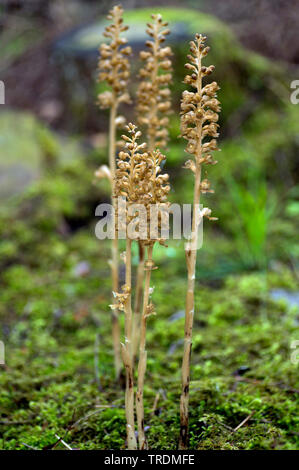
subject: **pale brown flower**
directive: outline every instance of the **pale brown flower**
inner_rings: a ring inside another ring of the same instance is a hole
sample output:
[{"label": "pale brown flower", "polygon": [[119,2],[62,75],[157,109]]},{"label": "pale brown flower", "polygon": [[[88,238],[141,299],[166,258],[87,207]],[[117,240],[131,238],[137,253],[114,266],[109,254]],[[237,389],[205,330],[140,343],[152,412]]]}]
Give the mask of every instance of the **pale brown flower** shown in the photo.
[{"label": "pale brown flower", "polygon": [[[169,178],[167,174],[161,174],[161,165],[166,157],[158,150],[151,152],[147,152],[145,143],[138,144],[138,141],[141,136],[141,132],[137,130],[136,126],[130,123],[127,127],[128,135],[122,135],[124,150],[119,153],[119,157],[117,164],[115,183],[115,196],[122,196],[126,197],[127,209],[130,204],[142,204],[146,210],[147,218],[147,239],[144,243],[152,243],[151,235],[149,231],[151,214],[150,210],[152,205],[157,204],[160,209],[168,206],[167,198],[170,188],[168,181]],[[127,224],[131,219],[127,216]],[[159,239],[158,242],[164,242]]]},{"label": "pale brown flower", "polygon": [[166,146],[168,138],[168,129],[169,119],[167,115],[170,113],[171,105],[169,84],[172,77],[171,71],[172,65],[170,58],[172,54],[171,48],[168,46],[161,47],[166,37],[170,32],[167,28],[168,23],[164,22],[160,14],[152,15],[153,23],[148,23],[146,33],[153,39],[146,41],[149,51],[141,51],[140,57],[145,63],[139,73],[141,80],[138,88],[137,95],[138,100],[137,105],[138,121],[140,125],[144,127],[148,143],[149,150],[152,151],[157,148],[161,148]]},{"label": "pale brown flower", "polygon": [[109,108],[114,104],[117,105],[122,102],[130,103],[130,98],[127,89],[127,85],[130,74],[130,65],[127,57],[131,54],[131,47],[126,45],[128,41],[121,35],[129,28],[123,22],[123,8],[119,5],[114,6],[107,17],[112,23],[105,28],[104,36],[109,39],[109,43],[103,43],[100,47],[100,57],[98,65],[99,69],[99,73],[98,78],[100,82],[106,81],[112,91],[106,91],[98,95],[98,102],[100,107],[104,109]]},{"label": "pale brown flower", "polygon": [[107,165],[101,165],[95,172],[95,177],[98,179],[102,179],[106,178],[107,179],[111,182],[112,179],[111,172]]},{"label": "pale brown flower", "polygon": [[[190,42],[190,53],[188,56],[189,62],[185,66],[189,72],[185,77],[184,82],[192,87],[194,91],[184,91],[182,96],[181,107],[181,134],[183,138],[187,140],[186,152],[194,156],[194,160],[188,160],[184,167],[190,169],[196,176],[196,169],[203,164],[209,165],[213,165],[218,162],[213,159],[212,152],[219,150],[217,146],[218,128],[218,114],[220,111],[220,103],[217,98],[217,92],[219,88],[216,82],[209,83],[202,88],[202,78],[212,73],[214,69],[213,65],[206,67],[201,65],[201,61],[208,53],[210,47],[205,47],[205,37],[201,35],[197,34],[194,41]],[[204,193],[212,192],[210,181],[206,178],[199,183],[199,192]],[[206,211],[203,215],[213,220]]]},{"label": "pale brown flower", "polygon": [[116,300],[116,303],[111,305],[110,306],[111,309],[114,310],[124,311],[126,302],[130,296],[131,292],[131,288],[125,284],[125,285],[122,286],[122,291],[123,292],[119,293],[113,291],[113,295]]}]

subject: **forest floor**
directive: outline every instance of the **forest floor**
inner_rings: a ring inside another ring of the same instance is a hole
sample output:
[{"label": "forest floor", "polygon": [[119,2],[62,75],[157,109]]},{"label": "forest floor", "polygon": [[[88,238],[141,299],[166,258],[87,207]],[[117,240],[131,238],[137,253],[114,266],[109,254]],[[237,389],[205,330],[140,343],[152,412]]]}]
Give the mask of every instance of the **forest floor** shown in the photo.
[{"label": "forest floor", "polygon": [[[22,15],[7,15],[6,31],[16,31],[14,42],[8,34],[2,55],[7,71],[2,77],[6,84],[7,104],[16,110],[0,110],[0,161],[2,180],[0,199],[0,339],[5,344],[5,364],[0,366],[0,449],[65,449],[62,439],[73,449],[126,449],[124,380],[115,384],[111,335],[111,291],[108,242],[96,240],[94,210],[99,201],[109,202],[109,184],[92,185],[93,175],[99,164],[107,164],[106,137],[98,122],[106,123],[108,116],[95,114],[95,84],[84,85],[92,106],[81,99],[81,109],[74,106],[83,84],[69,77],[70,95],[60,108],[68,110],[65,126],[59,129],[59,137],[35,117],[41,115],[37,97],[45,97],[55,105],[64,89],[49,66],[48,49],[43,41],[44,23],[24,23]],[[286,294],[298,293],[296,262],[298,247],[298,111],[289,101],[290,74],[277,64],[241,48],[228,29],[217,20],[192,11],[188,16],[211,37],[211,63],[215,63],[221,89],[221,154],[219,165],[209,171],[215,194],[204,200],[219,218],[213,229],[205,226],[203,246],[198,255],[190,397],[190,449],[299,449],[299,406],[298,355],[292,347],[298,339],[298,305],[290,305]],[[183,346],[186,273],[183,245],[170,242],[168,248],[155,246],[154,259],[158,268],[152,275],[153,299],[157,314],[149,319],[147,340],[148,360],[145,384],[145,426],[150,449],[177,449],[179,429],[180,372]],[[166,166],[172,185],[171,199],[181,204],[192,201],[193,188],[183,166],[184,144],[178,142],[179,115],[171,121],[171,139]],[[275,47],[276,56],[295,61],[295,49],[284,51]],[[182,81],[184,58],[177,59],[175,84]],[[96,117],[95,128],[100,134],[85,133],[92,111]],[[80,135],[64,132],[73,123],[80,123]],[[285,299],[275,300],[273,294],[278,289],[286,292]],[[181,89],[175,90],[178,108]],[[137,266],[137,249],[132,261]],[[66,62],[65,71],[74,69]],[[256,43],[259,37],[248,34]],[[29,108],[30,113],[16,112]],[[137,11],[148,18],[148,12]]]},{"label": "forest floor", "polygon": [[[34,260],[24,259],[8,266],[2,276],[1,307],[0,317],[4,335],[6,363],[0,373],[0,448],[5,449],[25,449],[29,446],[38,449],[64,448],[57,435],[75,449],[125,449],[125,417],[123,384],[115,384],[111,340],[111,314],[109,310],[110,285],[108,268],[109,246],[95,238],[92,228],[77,231],[66,239],[61,235],[42,240],[35,248]],[[298,449],[298,369],[291,359],[291,345],[298,323],[298,310],[285,302],[270,300],[269,291],[276,287],[294,290],[296,282],[291,271],[285,269],[279,272],[251,273],[227,276],[225,280],[209,281],[201,279],[197,282],[190,396],[190,449]],[[171,246],[163,253],[164,248],[156,248],[156,258],[159,269],[153,273],[154,294],[157,316],[150,318],[148,329],[148,364],[145,385],[145,421],[150,449],[176,449],[178,440],[179,420],[180,369],[182,351],[184,298],[186,285],[183,259],[173,255],[178,247]]]}]

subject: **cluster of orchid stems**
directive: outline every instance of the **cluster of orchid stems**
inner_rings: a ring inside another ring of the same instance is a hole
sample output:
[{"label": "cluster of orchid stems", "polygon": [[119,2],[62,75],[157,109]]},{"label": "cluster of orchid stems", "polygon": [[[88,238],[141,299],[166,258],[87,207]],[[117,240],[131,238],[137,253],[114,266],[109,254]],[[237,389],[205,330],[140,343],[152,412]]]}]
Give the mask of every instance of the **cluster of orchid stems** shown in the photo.
[{"label": "cluster of orchid stems", "polygon": [[[134,218],[130,208],[137,204],[142,204],[146,211],[147,222],[150,220],[150,208],[153,204],[157,204],[163,208],[167,203],[167,195],[170,189],[167,183],[168,175],[160,175],[161,164],[165,157],[160,151],[146,152],[146,143],[138,144],[141,133],[132,123],[127,126],[128,135],[122,135],[125,150],[120,152],[116,172],[115,196],[126,198],[126,207],[125,222],[127,227]],[[126,251],[124,256],[126,271],[126,282],[121,293],[114,293],[117,301],[111,308],[125,312],[125,342],[122,346],[123,359],[126,371],[126,408],[128,449],[137,449],[134,419],[134,367],[132,345],[132,311],[131,300],[132,296],[131,259],[132,241],[127,232],[126,245]],[[160,239],[153,239],[152,234],[148,231],[145,238],[136,241],[142,244],[143,251],[147,251],[145,266],[146,271],[143,298],[143,304],[139,340],[139,357],[137,377],[136,407],[139,449],[147,449],[147,444],[144,431],[144,416],[143,393],[147,354],[146,349],[146,330],[147,318],[155,313],[154,306],[150,300],[151,290],[150,286],[151,272],[155,267],[152,258],[153,247],[156,241],[163,243]],[[123,214],[117,214],[117,219],[121,215],[123,220]],[[145,228],[150,227],[149,222]]]},{"label": "cluster of orchid stems", "polygon": [[[139,73],[140,80],[137,92],[137,122],[142,128],[145,142],[139,143],[141,133],[133,123],[126,125],[126,119],[119,115],[119,104],[131,102],[127,87],[130,76],[129,58],[131,50],[122,34],[129,28],[123,24],[123,8],[115,5],[107,18],[113,21],[105,30],[104,35],[108,41],[100,46],[99,80],[107,83],[109,90],[100,94],[98,100],[100,108],[110,110],[109,131],[109,166],[103,165],[95,172],[98,178],[107,177],[111,184],[111,194],[114,211],[114,224],[116,236],[122,219],[126,236],[126,249],[122,256],[125,266],[125,283],[119,292],[119,256],[118,235],[112,240],[111,257],[112,289],[113,293],[112,316],[112,332],[116,378],[121,377],[121,357],[125,368],[126,380],[125,405],[126,413],[127,444],[129,449],[148,449],[144,428],[144,408],[143,393],[147,359],[146,342],[147,319],[156,312],[150,297],[154,289],[150,287],[152,269],[156,269],[153,259],[153,250],[155,243],[164,244],[165,240],[152,233],[150,219],[152,205],[158,206],[158,229],[162,224],[162,215],[169,205],[167,198],[170,188],[167,174],[162,174],[161,169],[165,156],[158,150],[167,147],[169,119],[168,115],[171,111],[171,95],[169,87],[172,78],[171,47],[163,45],[169,32],[168,25],[159,14],[152,15],[152,23],[148,23],[146,31],[150,38],[146,43],[148,50],[140,53],[143,65]],[[199,209],[200,193],[212,192],[208,178],[202,178],[202,164],[215,164],[211,152],[217,150],[219,100],[215,97],[219,86],[214,82],[203,86],[202,79],[213,71],[213,66],[205,67],[200,63],[210,50],[204,44],[206,38],[198,34],[190,44],[189,63],[185,65],[189,71],[184,80],[194,91],[184,91],[181,104],[181,136],[187,140],[186,152],[195,157],[185,163],[185,167],[191,170],[194,175],[194,191],[191,239],[185,247],[188,278],[186,301],[184,348],[182,370],[182,391],[180,405],[181,426],[179,448],[186,449],[188,445],[188,422],[190,363],[194,309],[194,294],[198,227],[203,215],[212,220],[210,208]],[[147,225],[141,228],[144,236],[132,238],[129,228],[132,221],[136,221],[135,204],[142,204],[146,211]],[[132,285],[132,243],[138,243],[139,260],[136,276],[136,285]],[[124,342],[121,343],[120,312],[125,312]],[[117,140],[117,127],[128,130],[119,143]],[[125,198],[126,202],[123,210],[116,204],[116,198]],[[138,445],[135,430],[135,410],[137,419]],[[118,145],[122,147],[116,159]],[[131,304],[134,293],[134,310]]]},{"label": "cluster of orchid stems", "polygon": [[[147,358],[146,345],[146,332],[147,318],[155,313],[155,308],[150,299],[152,291],[150,287],[151,271],[155,268],[152,256],[154,244],[158,242],[163,244],[164,240],[157,238],[155,239],[150,231],[150,224],[151,206],[156,205],[162,210],[168,205],[167,196],[170,189],[167,174],[161,174],[161,164],[165,157],[159,150],[151,151],[146,151],[146,143],[138,144],[141,133],[134,124],[128,124],[127,129],[129,135],[123,135],[124,150],[120,152],[117,162],[115,193],[115,197],[122,197],[126,198],[125,220],[127,237],[125,254],[126,282],[121,293],[115,293],[117,302],[111,308],[125,312],[125,341],[122,345],[123,359],[126,371],[126,408],[128,449],[137,449],[134,420],[134,366],[132,346],[132,304],[131,253],[133,240],[131,239],[127,229],[129,225],[135,218],[131,209],[137,204],[141,204],[146,212],[147,223],[142,232],[142,239],[134,238],[137,242],[142,244],[142,248],[147,254],[144,267],[146,272],[143,293],[143,303],[139,339],[139,359],[137,373],[136,407],[139,449],[147,449],[147,444],[144,429],[144,415],[143,392]],[[117,213],[117,218],[123,218],[124,214]]]}]

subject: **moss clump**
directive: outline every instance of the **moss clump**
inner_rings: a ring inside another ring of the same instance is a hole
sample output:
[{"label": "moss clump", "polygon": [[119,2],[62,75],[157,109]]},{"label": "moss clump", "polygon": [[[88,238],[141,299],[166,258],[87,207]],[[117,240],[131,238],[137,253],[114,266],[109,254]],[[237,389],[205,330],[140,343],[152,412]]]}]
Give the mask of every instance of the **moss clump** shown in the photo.
[{"label": "moss clump", "polygon": [[[86,449],[124,448],[125,426],[123,391],[115,386],[113,376],[113,361],[110,334],[110,313],[107,307],[110,289],[106,261],[109,247],[103,241],[101,248],[89,230],[84,229],[67,238],[62,245],[59,233],[48,238],[57,250],[49,265],[49,256],[42,247],[47,240],[39,240],[35,248],[40,255],[33,265],[27,258],[23,264],[12,263],[2,276],[1,311],[2,336],[6,347],[6,366],[2,366],[0,381],[1,438],[0,445],[2,449],[24,449],[24,443],[38,449],[53,447],[57,441],[56,434],[64,438],[73,448]],[[290,360],[290,341],[295,338],[297,311],[280,302],[274,302],[269,297],[268,290],[279,285],[291,288],[296,284],[291,271],[285,271],[267,275],[255,273],[230,278],[216,287],[203,286],[204,280],[197,287],[197,304],[199,308],[195,321],[190,410],[191,449],[298,449],[298,436],[295,430],[298,423],[298,397],[297,368]],[[176,246],[169,246],[169,259],[153,275],[158,312],[154,328],[150,321],[148,344],[151,349],[147,373],[149,379],[145,388],[146,420],[149,426],[147,433],[151,449],[176,449],[179,428],[178,403],[180,388],[180,365],[182,350],[183,317],[180,313],[184,304],[185,279],[180,273],[180,260],[171,256]],[[251,419],[237,431],[233,431],[241,421],[253,412]],[[78,264],[84,261],[88,267],[84,275],[80,275]],[[155,397],[160,394],[156,409],[152,410]],[[95,374],[95,356],[99,360]],[[161,281],[166,275],[168,280],[167,285]],[[63,245],[63,254],[58,254]]]}]

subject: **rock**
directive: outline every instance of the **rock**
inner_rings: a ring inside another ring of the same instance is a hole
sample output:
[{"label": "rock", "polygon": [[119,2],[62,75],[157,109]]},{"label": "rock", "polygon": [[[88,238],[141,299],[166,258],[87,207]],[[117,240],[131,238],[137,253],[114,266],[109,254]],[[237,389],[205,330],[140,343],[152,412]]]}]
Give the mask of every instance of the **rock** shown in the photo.
[{"label": "rock", "polygon": [[179,339],[171,344],[167,352],[167,356],[172,356],[179,346],[183,345],[184,341],[183,339]]},{"label": "rock", "polygon": [[[156,13],[161,13],[164,19],[169,22],[171,33],[167,40],[171,43],[179,45],[184,41],[188,41],[195,33],[199,31],[205,34],[211,35],[212,41],[221,37],[222,45],[222,50],[229,42],[230,48],[234,37],[230,29],[222,22],[216,18],[208,14],[184,8],[160,7],[154,7],[150,9],[148,8],[125,11],[124,18],[124,22],[131,27],[125,34],[130,44],[134,47],[143,46],[148,37],[145,31],[145,25],[151,18],[151,14]],[[98,54],[98,49],[99,45],[103,40],[103,33],[109,21],[104,18],[101,18],[93,24],[79,28],[56,41],[54,45],[54,50],[68,54],[77,56]]]},{"label": "rock", "polygon": [[299,292],[291,292],[284,289],[274,289],[270,291],[270,295],[273,300],[284,300],[292,307],[299,307]]},{"label": "rock", "polygon": [[74,276],[77,277],[83,277],[87,276],[90,272],[90,267],[89,263],[85,261],[81,261],[75,266],[74,271]]},{"label": "rock", "polygon": [[5,111],[0,112],[0,200],[7,200],[14,196],[22,194],[33,182],[38,180],[42,176],[43,172],[48,165],[50,159],[54,161],[58,164],[79,157],[82,151],[75,140],[71,138],[60,138],[30,113],[17,111]]},{"label": "rock", "polygon": [[184,310],[180,310],[176,312],[169,318],[169,322],[171,323],[178,320],[179,319],[184,318],[185,314],[185,311]]},{"label": "rock", "polygon": [[36,125],[36,120],[28,113],[5,112],[0,113],[0,199],[2,200],[21,192],[35,180],[40,176],[41,170],[40,159],[41,161],[41,152],[34,136]]}]

